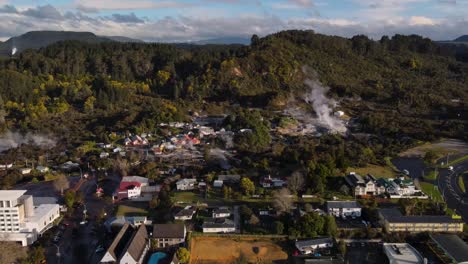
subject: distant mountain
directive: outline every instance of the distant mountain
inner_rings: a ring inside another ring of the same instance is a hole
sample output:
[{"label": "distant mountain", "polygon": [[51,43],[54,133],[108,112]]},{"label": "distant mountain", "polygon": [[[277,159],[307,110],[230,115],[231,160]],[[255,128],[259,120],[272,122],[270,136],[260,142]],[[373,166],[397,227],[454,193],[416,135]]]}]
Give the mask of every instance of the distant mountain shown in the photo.
[{"label": "distant mountain", "polygon": [[464,35],[459,37],[456,39],[452,41],[456,42],[468,42],[468,35]]},{"label": "distant mountain", "polygon": [[92,43],[98,43],[115,41],[122,42],[143,42],[140,40],[117,36],[98,36],[93,33],[89,32],[58,31],[31,31],[19,36],[13,37],[2,43],[0,43],[0,55],[10,55],[13,49],[16,48],[17,52],[20,52],[27,49],[38,49],[60,41],[70,40],[74,40]]},{"label": "distant mountain", "polygon": [[222,37],[220,38],[216,38],[191,42],[191,44],[203,45],[210,44],[219,44],[223,45],[230,44],[235,44],[250,45],[250,38],[236,37]]},{"label": "distant mountain", "polygon": [[120,42],[135,43],[144,43],[144,41],[139,39],[137,39],[121,36],[101,36],[101,37],[110,39],[114,41]]}]

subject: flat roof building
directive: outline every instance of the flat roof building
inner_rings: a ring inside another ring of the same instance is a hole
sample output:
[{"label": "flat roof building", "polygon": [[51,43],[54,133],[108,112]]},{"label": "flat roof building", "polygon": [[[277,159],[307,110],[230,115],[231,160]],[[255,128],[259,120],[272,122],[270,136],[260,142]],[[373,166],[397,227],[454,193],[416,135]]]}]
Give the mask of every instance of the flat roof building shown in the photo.
[{"label": "flat roof building", "polygon": [[390,264],[424,264],[424,259],[420,253],[414,248],[410,245],[406,243],[384,243],[383,247],[384,251],[388,258]]},{"label": "flat roof building", "polygon": [[26,195],[26,190],[0,190],[0,241],[14,241],[21,242],[24,247],[35,242],[39,236],[53,226],[53,222],[60,216],[60,208],[58,204],[54,203],[48,204],[44,203],[35,206],[31,195]]},{"label": "flat roof building", "polygon": [[402,215],[400,211],[395,208],[390,209],[379,209],[379,215],[387,232],[411,232],[415,233],[420,232],[463,232],[463,221],[460,219],[455,219],[450,216],[442,215],[429,215],[407,216]]}]

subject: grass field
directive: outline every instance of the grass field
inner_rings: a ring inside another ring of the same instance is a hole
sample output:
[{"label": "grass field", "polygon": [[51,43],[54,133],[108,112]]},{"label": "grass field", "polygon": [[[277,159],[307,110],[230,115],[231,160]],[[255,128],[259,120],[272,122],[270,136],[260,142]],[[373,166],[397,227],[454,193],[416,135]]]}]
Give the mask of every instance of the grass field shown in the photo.
[{"label": "grass field", "polygon": [[467,171],[463,173],[459,176],[458,180],[459,182],[459,186],[462,191],[466,193],[465,181],[466,182],[468,178],[468,171]]},{"label": "grass field", "polygon": [[438,175],[438,171],[432,171],[423,177],[425,178],[423,179],[430,180],[436,180]]},{"label": "grass field", "polygon": [[397,175],[393,169],[387,166],[382,166],[370,164],[368,166],[360,168],[349,168],[347,169],[347,173],[351,172],[355,172],[358,174],[363,176],[369,173],[376,177],[377,178],[393,178],[397,177]]},{"label": "grass field", "polygon": [[190,264],[202,264],[235,263],[241,260],[247,263],[256,263],[287,262],[288,255],[276,242],[269,239],[241,238],[215,237],[194,237],[191,241],[191,253]]},{"label": "grass field", "polygon": [[420,182],[420,185],[423,192],[430,197],[435,201],[443,202],[443,199],[441,194],[438,189],[433,184],[425,182]]},{"label": "grass field", "polygon": [[449,154],[461,153],[466,152],[468,145],[464,142],[450,139],[446,139],[441,141],[432,143],[428,142],[422,144],[416,147],[407,150],[401,153],[400,156],[405,157],[424,157],[426,152],[431,151],[436,155],[436,158],[441,158]]},{"label": "grass field", "polygon": [[119,205],[116,214],[118,216],[145,216],[149,213],[146,210],[141,208],[128,206],[126,205]]}]

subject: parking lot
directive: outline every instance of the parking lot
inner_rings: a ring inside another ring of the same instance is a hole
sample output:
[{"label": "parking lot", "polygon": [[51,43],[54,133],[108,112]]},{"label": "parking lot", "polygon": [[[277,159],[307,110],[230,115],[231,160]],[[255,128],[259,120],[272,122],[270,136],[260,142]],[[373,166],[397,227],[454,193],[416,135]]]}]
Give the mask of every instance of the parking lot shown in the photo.
[{"label": "parking lot", "polygon": [[383,251],[381,243],[377,243],[353,242],[351,243],[347,243],[346,263],[355,264],[368,263],[388,264],[389,262],[387,257]]}]

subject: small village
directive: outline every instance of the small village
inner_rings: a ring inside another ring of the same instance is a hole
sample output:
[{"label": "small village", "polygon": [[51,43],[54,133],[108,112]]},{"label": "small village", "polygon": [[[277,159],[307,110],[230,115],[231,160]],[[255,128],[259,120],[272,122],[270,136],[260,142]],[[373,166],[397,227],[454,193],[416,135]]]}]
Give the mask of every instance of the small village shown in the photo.
[{"label": "small village", "polygon": [[[260,173],[242,167],[242,159],[233,148],[233,137],[240,133],[251,133],[247,127],[233,132],[223,126],[226,116],[196,116],[191,123],[175,122],[158,124],[163,133],[149,133],[133,134],[109,132],[108,142],[96,143],[86,142],[80,149],[87,149],[85,157],[74,157],[65,151],[54,158],[50,157],[29,163],[24,161],[4,162],[0,168],[3,172],[20,174],[33,179],[30,183],[16,185],[12,190],[0,190],[0,207],[3,211],[1,228],[14,234],[0,238],[5,241],[16,241],[24,246],[39,244],[44,245],[48,259],[56,259],[58,264],[78,259],[84,263],[298,263],[376,263],[384,258],[389,263],[427,263],[428,258],[447,261],[457,260],[461,251],[468,249],[468,245],[457,235],[464,232],[465,224],[457,210],[448,210],[442,199],[421,184],[419,176],[404,168],[392,167],[393,178],[364,172],[349,171],[337,178],[334,189],[318,195],[307,190],[303,172],[297,171],[289,175],[282,175],[271,170]],[[454,165],[438,169],[450,175],[455,175]]]}]

